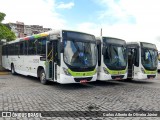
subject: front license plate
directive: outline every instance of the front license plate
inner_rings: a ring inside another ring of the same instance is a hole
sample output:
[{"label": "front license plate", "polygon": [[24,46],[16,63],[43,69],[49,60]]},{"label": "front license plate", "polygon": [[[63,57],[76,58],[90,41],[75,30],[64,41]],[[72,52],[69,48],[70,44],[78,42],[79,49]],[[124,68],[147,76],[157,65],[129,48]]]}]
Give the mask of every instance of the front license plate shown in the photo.
[{"label": "front license plate", "polygon": [[118,78],[114,78],[117,80],[121,80],[121,78],[117,77]]},{"label": "front license plate", "polygon": [[86,83],[88,81],[86,80],[80,80],[80,83]]}]

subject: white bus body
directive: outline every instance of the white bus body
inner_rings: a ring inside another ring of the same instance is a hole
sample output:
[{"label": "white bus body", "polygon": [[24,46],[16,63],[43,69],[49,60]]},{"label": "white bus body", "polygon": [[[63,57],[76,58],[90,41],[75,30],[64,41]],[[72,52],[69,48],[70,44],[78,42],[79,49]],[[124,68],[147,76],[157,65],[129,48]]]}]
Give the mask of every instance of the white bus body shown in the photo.
[{"label": "white bus body", "polygon": [[128,79],[141,80],[149,79],[153,79],[157,77],[157,69],[158,65],[157,54],[157,49],[155,44],[148,43],[144,42],[129,42],[127,43],[128,51]]},{"label": "white bus body", "polygon": [[97,55],[96,40],[93,34],[92,35],[80,32],[65,30],[54,30],[56,31],[51,31],[30,36],[23,38],[18,39],[14,41],[6,43],[3,47],[2,63],[3,67],[10,70],[13,74],[18,73],[24,75],[29,76],[40,77],[41,83],[45,84],[49,81],[57,82],[62,84],[71,83],[76,83],[96,81],[97,77],[96,67],[97,65]]},{"label": "white bus body", "polygon": [[109,37],[97,37],[97,41],[98,53],[98,67],[97,71],[98,75],[98,80],[104,81],[109,80],[119,80],[126,79],[127,77],[127,55],[126,42],[123,40],[115,38]]}]

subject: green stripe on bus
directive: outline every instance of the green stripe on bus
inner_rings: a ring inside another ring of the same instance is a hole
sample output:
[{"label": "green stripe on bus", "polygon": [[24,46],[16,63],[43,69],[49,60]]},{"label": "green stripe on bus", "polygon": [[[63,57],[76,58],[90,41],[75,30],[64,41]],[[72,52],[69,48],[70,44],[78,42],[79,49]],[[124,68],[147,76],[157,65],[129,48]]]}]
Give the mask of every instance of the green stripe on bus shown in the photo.
[{"label": "green stripe on bus", "polygon": [[157,72],[157,70],[153,71],[146,70],[144,69],[145,74],[156,74]]},{"label": "green stripe on bus", "polygon": [[37,35],[33,35],[35,39],[38,38],[42,37],[38,34]]},{"label": "green stripe on bus", "polygon": [[77,77],[75,76],[80,76],[78,77],[83,76],[94,76],[92,75],[96,74],[96,69],[92,70],[94,71],[84,72],[77,72],[71,71],[69,68],[68,71],[71,75]]},{"label": "green stripe on bus", "polygon": [[117,75],[124,74],[127,72],[127,69],[123,70],[109,70],[107,67],[106,69],[109,73],[109,74],[113,75]]}]

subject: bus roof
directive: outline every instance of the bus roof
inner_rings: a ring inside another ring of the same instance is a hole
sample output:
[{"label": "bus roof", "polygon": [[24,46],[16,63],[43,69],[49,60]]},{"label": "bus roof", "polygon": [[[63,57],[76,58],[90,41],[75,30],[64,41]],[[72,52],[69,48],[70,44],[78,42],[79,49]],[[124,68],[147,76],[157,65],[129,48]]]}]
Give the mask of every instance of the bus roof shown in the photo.
[{"label": "bus roof", "polygon": [[145,43],[155,45],[155,44],[147,42],[139,41],[134,41],[132,42],[127,42],[127,44],[136,44],[140,45],[140,43]]},{"label": "bus roof", "polygon": [[[30,36],[28,36],[21,38],[17,38],[16,40],[8,42],[7,44],[15,43],[18,42],[28,40],[36,39],[46,37],[50,35],[51,34],[60,35],[61,31],[67,31],[74,32],[78,32],[86,34],[87,34],[89,33],[79,32],[81,31],[68,30],[62,29],[64,30],[60,29],[58,30],[52,30],[50,31],[37,34],[34,34]],[[88,34],[91,35],[92,35],[92,34]],[[93,35],[93,36],[94,36],[95,35]]]},{"label": "bus roof", "polygon": [[22,41],[28,40],[32,40],[33,39],[45,37],[49,35],[51,31],[42,33],[36,34],[34,34],[30,36],[28,36],[21,38],[17,38],[16,40],[8,42],[8,44],[10,44]]},{"label": "bus roof", "polygon": [[100,36],[101,37],[96,37],[96,40],[101,40],[103,38],[108,38],[112,39],[121,40],[125,41],[125,40],[118,38],[112,37]]},{"label": "bus roof", "polygon": [[128,46],[129,45],[138,45],[138,47],[140,42],[126,42]]}]

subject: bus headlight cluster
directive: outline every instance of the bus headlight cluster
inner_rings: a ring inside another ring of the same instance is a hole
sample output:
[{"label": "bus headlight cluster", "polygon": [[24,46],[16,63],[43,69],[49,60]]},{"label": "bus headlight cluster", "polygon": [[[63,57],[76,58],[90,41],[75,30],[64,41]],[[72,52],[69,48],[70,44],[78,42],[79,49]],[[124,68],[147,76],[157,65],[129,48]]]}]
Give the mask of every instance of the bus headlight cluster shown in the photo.
[{"label": "bus headlight cluster", "polygon": [[68,70],[69,69],[67,69],[63,67],[63,70],[65,74],[70,76],[71,75]]},{"label": "bus headlight cluster", "polygon": [[142,67],[141,69],[142,73],[145,73],[145,71]]},{"label": "bus headlight cluster", "polygon": [[103,67],[104,72],[107,74],[109,74],[109,73],[105,67]]}]

